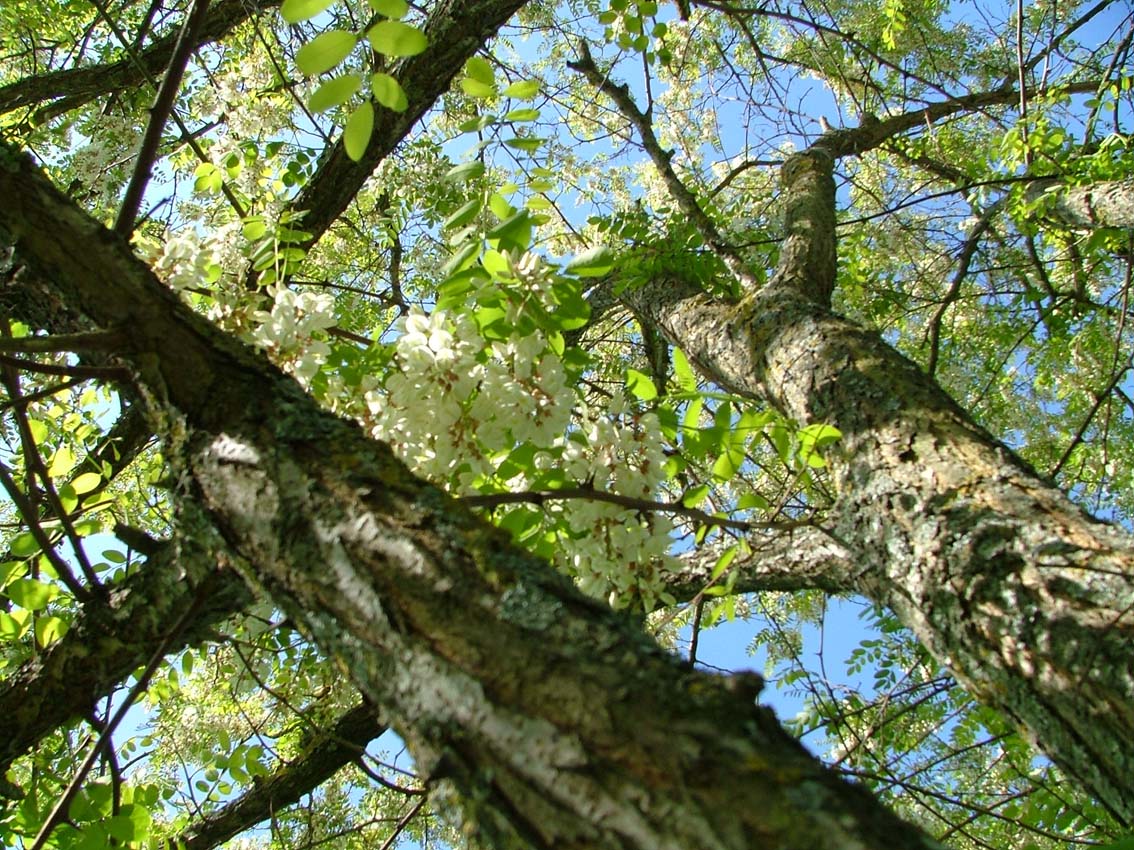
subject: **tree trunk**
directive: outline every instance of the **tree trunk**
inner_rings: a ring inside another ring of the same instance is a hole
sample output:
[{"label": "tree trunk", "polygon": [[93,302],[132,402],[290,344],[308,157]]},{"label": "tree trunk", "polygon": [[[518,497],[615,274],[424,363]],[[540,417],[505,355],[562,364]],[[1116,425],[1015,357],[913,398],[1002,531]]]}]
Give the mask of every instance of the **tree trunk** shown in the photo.
[{"label": "tree trunk", "polygon": [[977,699],[1006,713],[1062,768],[1093,791],[1122,823],[1134,823],[1134,673],[1129,660],[1134,640],[1134,543],[1128,535],[1093,519],[971,420],[930,377],[872,333],[829,312],[835,262],[833,159],[820,140],[812,151],[792,158],[783,168],[788,235],[778,272],[765,288],[732,305],[676,281],[657,281],[626,296],[634,310],[653,321],[713,380],[735,392],[767,402],[799,424],[827,423],[844,434],[829,459],[840,493],[828,520],[830,533],[850,554],[829,564],[855,564],[854,589],[889,607]]},{"label": "tree trunk", "polygon": [[497,846],[643,848],[926,848],[934,843],[818,763],[755,702],[761,682],[753,675],[719,678],[689,668],[650,642],[615,612],[580,595],[572,585],[437,489],[414,478],[386,447],[365,438],[358,427],[322,411],[294,382],[182,305],[118,240],[57,192],[25,157],[9,153],[0,169],[0,245],[5,246],[3,284],[61,300],[100,327],[121,329],[131,340],[121,355],[148,404],[175,470],[182,533],[191,538],[216,532],[251,565],[250,574],[391,719],[435,791],[459,790],[467,824]]}]

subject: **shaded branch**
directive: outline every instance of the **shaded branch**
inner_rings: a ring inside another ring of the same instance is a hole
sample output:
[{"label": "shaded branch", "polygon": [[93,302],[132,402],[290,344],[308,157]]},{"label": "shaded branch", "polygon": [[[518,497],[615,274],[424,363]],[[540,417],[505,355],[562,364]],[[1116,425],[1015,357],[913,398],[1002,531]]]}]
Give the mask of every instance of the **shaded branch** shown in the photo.
[{"label": "shaded branch", "polygon": [[257,779],[252,789],[192,824],[172,843],[183,850],[210,850],[272,816],[314,790],[345,766],[359,759],[370,742],[387,730],[373,707],[364,703],[343,714],[332,726],[317,733],[298,757],[280,767],[269,776]]},{"label": "shaded branch", "polygon": [[149,182],[165,125],[172,111],[186,66],[193,52],[197,47],[197,39],[205,21],[210,0],[194,0],[194,5],[186,18],[174,48],[170,63],[163,75],[136,157],[136,162],[114,225],[114,231],[126,237],[132,232],[146,187]]},{"label": "shaded branch", "polygon": [[680,603],[691,601],[714,584],[727,584],[734,593],[774,591],[787,592],[818,589],[832,594],[860,592],[858,577],[862,571],[851,558],[851,552],[824,530],[811,526],[804,526],[775,532],[771,534],[744,538],[748,551],[738,553],[718,580],[713,583],[712,574],[726,546],[700,547],[680,555],[681,568],[664,575],[666,590]]},{"label": "shaded branch", "polygon": [[1028,202],[1038,204],[1041,216],[1074,229],[1094,229],[1104,227],[1126,229],[1134,228],[1134,177],[1119,181],[1099,182],[1084,186],[1069,186],[1061,181],[1050,179],[1037,180],[1029,185],[1025,193]]}]

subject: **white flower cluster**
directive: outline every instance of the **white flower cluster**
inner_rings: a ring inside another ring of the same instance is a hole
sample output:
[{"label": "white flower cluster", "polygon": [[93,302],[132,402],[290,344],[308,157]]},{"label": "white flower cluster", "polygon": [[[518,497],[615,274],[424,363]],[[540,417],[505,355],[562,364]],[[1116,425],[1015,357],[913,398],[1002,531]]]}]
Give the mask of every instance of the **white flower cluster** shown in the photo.
[{"label": "white flower cluster", "polygon": [[150,263],[156,275],[176,291],[200,287],[220,276],[219,256],[214,247],[216,241],[203,239],[194,229],[187,228],[174,234],[170,234],[163,243],[139,243],[139,250]]},{"label": "white flower cluster", "polygon": [[[666,476],[660,428],[653,414],[624,418],[620,400],[607,411],[588,410],[568,379],[562,363],[541,334],[513,335],[505,341],[485,342],[472,316],[438,310],[429,316],[416,310],[402,321],[396,345],[395,370],[384,383],[366,393],[373,436],[389,443],[416,472],[457,492],[471,492],[477,484],[491,479],[513,491],[529,490],[548,469],[562,469],[570,481],[638,499],[652,499]],[[565,499],[544,504],[545,531],[555,530],[557,565],[576,578],[586,593],[611,599],[612,604],[652,606],[662,594],[662,574],[673,562],[668,553],[673,525],[667,517],[590,499]],[[535,449],[531,470],[500,482],[498,471],[515,447],[527,444]],[[537,298],[548,291],[545,271],[526,258],[511,265]],[[581,423],[571,424],[574,409],[583,410]]]},{"label": "white flower cluster", "polygon": [[[577,579],[583,592],[608,599],[612,605],[636,605],[651,611],[659,598],[665,598],[663,583],[664,573],[678,565],[669,552],[674,524],[668,515],[632,510],[616,504],[590,499],[574,499],[561,502],[551,508],[571,533],[562,535],[556,558],[559,566]],[[581,428],[555,443],[562,451],[537,455],[536,467],[559,466],[570,480],[587,483],[596,490],[649,501],[654,499],[667,477],[660,424],[653,413],[628,418],[621,415],[622,399],[616,397],[607,411],[583,409]]]},{"label": "white flower cluster", "polygon": [[306,385],[311,381],[330,353],[329,345],[314,336],[316,332],[331,327],[336,323],[333,298],[327,293],[297,292],[283,285],[274,285],[267,288],[267,295],[272,298],[271,310],[257,310],[252,316],[257,326],[251,331],[251,341],[268,353],[272,360]]},{"label": "white flower cluster", "polygon": [[117,203],[119,191],[125,182],[134,163],[135,153],[141,134],[133,120],[121,115],[111,113],[99,118],[98,125],[87,131],[92,134],[87,143],[76,150],[70,162],[75,178],[89,191],[99,204],[113,205]]},{"label": "white flower cluster", "polygon": [[[373,389],[366,396],[373,419],[372,430],[374,437],[386,441],[419,473],[437,482],[466,484],[491,471],[488,455],[477,436],[478,423],[468,411],[473,396],[493,388],[482,386],[483,368],[480,358],[486,346],[472,317],[439,310],[428,316],[416,309],[395,326],[400,333],[396,344],[397,370],[386,379],[384,395]],[[507,410],[500,409],[493,413],[507,417]]]},{"label": "white flower cluster", "polygon": [[229,134],[238,139],[252,139],[261,138],[278,131],[289,118],[291,107],[290,96],[275,85],[276,73],[265,53],[258,50],[243,53],[241,61],[231,66],[230,70],[215,73],[210,77],[211,85],[203,87],[194,98],[194,108],[204,115],[223,116]]}]

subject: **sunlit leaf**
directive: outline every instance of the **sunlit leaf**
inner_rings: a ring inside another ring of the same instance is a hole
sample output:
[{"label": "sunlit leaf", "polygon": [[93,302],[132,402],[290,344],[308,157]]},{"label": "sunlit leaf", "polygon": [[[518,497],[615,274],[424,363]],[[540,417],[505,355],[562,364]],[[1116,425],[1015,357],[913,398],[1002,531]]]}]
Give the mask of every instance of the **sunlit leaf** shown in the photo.
[{"label": "sunlit leaf", "polygon": [[395,112],[404,112],[408,107],[408,98],[404,90],[398,81],[388,74],[380,72],[372,75],[371,80],[371,89],[378,103]]},{"label": "sunlit leaf", "polygon": [[323,83],[311,96],[308,103],[309,108],[314,112],[322,112],[345,103],[356,92],[361,88],[362,81],[358,76],[352,74],[334,78]]},{"label": "sunlit leaf", "polygon": [[465,77],[460,80],[460,86],[462,90],[471,97],[478,98],[490,98],[496,96],[496,90],[492,85],[486,84],[479,80],[469,77]]},{"label": "sunlit leaf", "polygon": [[280,8],[280,15],[289,23],[298,23],[314,17],[332,5],[335,0],[284,0]]},{"label": "sunlit leaf", "polygon": [[428,46],[428,41],[424,33],[415,27],[396,21],[379,21],[367,33],[367,38],[375,51],[388,56],[412,56],[422,53]]},{"label": "sunlit leaf", "polygon": [[39,616],[35,621],[34,629],[37,644],[41,647],[46,648],[60,639],[68,630],[68,623],[58,616]]},{"label": "sunlit leaf", "polygon": [[482,176],[485,172],[485,166],[483,162],[479,160],[473,160],[473,161],[455,166],[446,173],[445,178],[452,181],[462,182],[474,179]]},{"label": "sunlit leaf", "polygon": [[445,229],[453,229],[462,227],[473,220],[483,207],[483,199],[479,197],[465,203],[460,207],[445,220],[444,225]]},{"label": "sunlit leaf", "polygon": [[614,263],[614,252],[607,246],[597,246],[577,255],[565,268],[566,272],[582,277],[598,277],[609,273]]},{"label": "sunlit leaf", "polygon": [[513,83],[506,87],[502,93],[505,96],[524,100],[533,98],[539,93],[540,85],[538,81],[532,80],[526,80]]},{"label": "sunlit leaf", "polygon": [[409,4],[403,0],[367,0],[368,4],[373,11],[386,17],[394,19],[399,19],[405,16],[409,10]]},{"label": "sunlit leaf", "polygon": [[658,395],[656,386],[650,376],[633,368],[627,370],[626,386],[632,395],[644,401],[649,401],[655,399]]},{"label": "sunlit leaf", "polygon": [[14,603],[29,611],[37,611],[43,609],[50,601],[58,596],[60,590],[57,586],[38,581],[30,578],[21,578],[10,582],[4,590],[4,594],[8,596]]},{"label": "sunlit leaf", "polygon": [[492,64],[482,57],[474,56],[468,59],[465,65],[465,72],[468,77],[481,83],[491,88],[495,88],[495,72]]},{"label": "sunlit leaf", "polygon": [[342,63],[354,48],[358,40],[355,34],[343,30],[335,29],[321,34],[300,48],[296,54],[296,64],[303,73],[309,76],[314,76],[330,70]]},{"label": "sunlit leaf", "polygon": [[369,143],[373,129],[374,121],[374,108],[370,102],[364,102],[350,115],[344,128],[343,137],[343,142],[347,155],[356,162],[361,160]]}]

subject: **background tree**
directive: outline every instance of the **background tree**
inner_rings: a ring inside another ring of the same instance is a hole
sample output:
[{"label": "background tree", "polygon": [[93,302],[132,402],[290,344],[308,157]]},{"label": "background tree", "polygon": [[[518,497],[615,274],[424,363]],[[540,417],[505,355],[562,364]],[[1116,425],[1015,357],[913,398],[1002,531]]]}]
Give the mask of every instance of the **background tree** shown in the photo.
[{"label": "background tree", "polygon": [[[4,843],[37,847],[178,842],[208,848],[266,822],[242,841],[296,847],[325,842],[652,847],[830,846],[1041,845],[1111,839],[1134,819],[1131,503],[1129,51],[1134,27],[1120,3],[985,10],[911,3],[798,5],[464,2],[286,0],[283,5],[203,0],[182,6],[10,3],[1,11],[4,208],[0,210],[7,548],[1,576]],[[824,757],[817,762],[757,702],[764,684],[755,674],[713,675],[681,662],[654,639],[695,660],[702,628],[746,616],[774,679],[806,697],[790,728]],[[816,667],[800,651],[802,636],[823,620],[828,593],[865,599],[874,634]],[[402,776],[369,746],[391,724],[410,745],[416,777]],[[844,662],[871,687],[832,686],[826,667]],[[434,819],[459,795],[460,830]],[[145,692],[145,729],[122,719]]]}]

